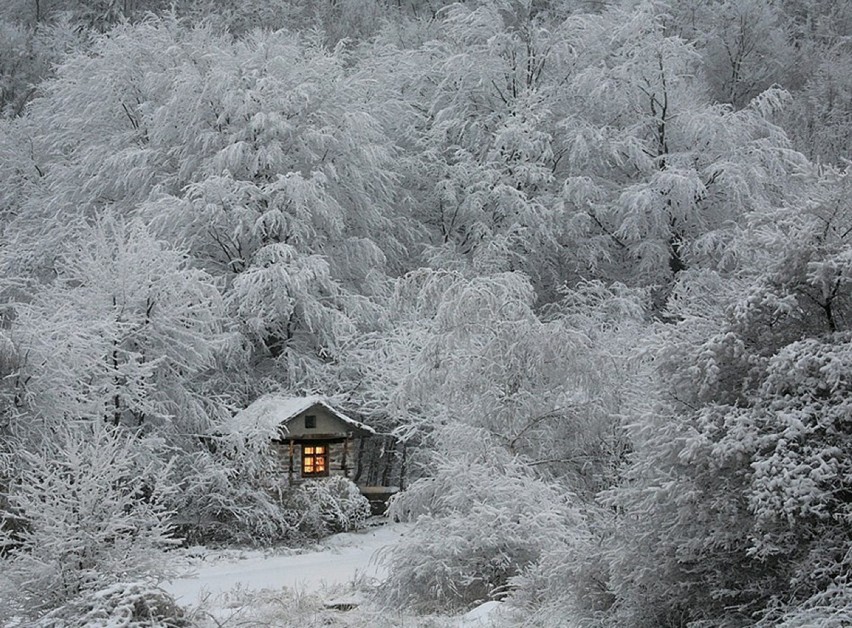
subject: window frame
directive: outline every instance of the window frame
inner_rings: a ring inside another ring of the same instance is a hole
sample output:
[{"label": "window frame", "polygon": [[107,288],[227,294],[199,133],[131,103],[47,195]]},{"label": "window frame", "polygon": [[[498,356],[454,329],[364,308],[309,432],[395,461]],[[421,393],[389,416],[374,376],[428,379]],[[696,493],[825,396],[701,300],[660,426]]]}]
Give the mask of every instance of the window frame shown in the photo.
[{"label": "window frame", "polygon": [[[327,477],[329,474],[329,469],[330,447],[328,443],[315,443],[311,444],[303,443],[301,446],[301,471],[302,477]],[[317,461],[321,461],[321,470],[317,471],[307,471],[309,459],[311,469],[315,469],[320,465],[316,465]],[[320,452],[315,451],[321,448]]]}]

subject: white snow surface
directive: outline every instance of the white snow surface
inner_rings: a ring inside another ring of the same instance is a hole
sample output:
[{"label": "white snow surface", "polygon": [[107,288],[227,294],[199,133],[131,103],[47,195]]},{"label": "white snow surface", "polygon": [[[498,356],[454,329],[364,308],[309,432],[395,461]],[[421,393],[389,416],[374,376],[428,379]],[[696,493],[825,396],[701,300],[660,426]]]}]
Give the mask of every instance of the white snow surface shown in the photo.
[{"label": "white snow surface", "polygon": [[489,626],[493,626],[495,621],[499,618],[499,614],[503,607],[502,603],[495,601],[489,601],[481,604],[460,617],[458,626],[461,628],[472,628]]},{"label": "white snow surface", "polygon": [[420,617],[401,611],[397,614],[372,607],[364,593],[385,578],[386,572],[375,556],[382,549],[404,541],[411,524],[386,523],[360,532],[334,535],[308,551],[281,549],[268,551],[254,550],[216,550],[193,548],[187,551],[184,561],[187,567],[187,575],[160,586],[175,597],[178,604],[184,607],[194,620],[203,619],[198,625],[204,628],[220,626],[324,626],[344,628],[394,628],[401,626],[439,628],[494,628],[508,625],[505,613],[510,611],[503,602],[488,601],[459,616],[433,615]]},{"label": "white snow surface", "polygon": [[358,579],[384,579],[385,572],[374,558],[377,551],[398,541],[406,529],[406,524],[388,524],[382,526],[372,527],[360,532],[339,534],[329,538],[314,550],[299,553],[251,551],[233,552],[201,552],[192,559],[186,576],[161,585],[181,606],[196,606],[206,597],[219,595],[235,589],[254,590],[288,588],[299,591],[308,591],[334,585],[343,585]]},{"label": "white snow surface", "polygon": [[342,421],[362,430],[375,434],[375,430],[367,425],[349,417],[332,406],[326,398],[318,395],[301,397],[291,397],[274,394],[268,394],[259,398],[231,418],[230,425],[231,429],[236,432],[247,427],[258,427],[274,429],[315,405],[320,405]]}]

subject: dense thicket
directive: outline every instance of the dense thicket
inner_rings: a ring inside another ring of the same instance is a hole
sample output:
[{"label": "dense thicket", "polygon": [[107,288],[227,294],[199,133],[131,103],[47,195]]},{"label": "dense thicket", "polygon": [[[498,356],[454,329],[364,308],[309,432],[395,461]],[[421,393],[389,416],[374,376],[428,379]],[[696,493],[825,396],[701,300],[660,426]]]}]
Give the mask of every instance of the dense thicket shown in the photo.
[{"label": "dense thicket", "polygon": [[[133,578],[157,578],[161,567],[144,562],[174,537],[265,542],[316,534],[362,516],[347,487],[313,487],[314,499],[284,494],[263,454],[270,433],[232,434],[226,418],[265,391],[322,392],[412,446],[412,486],[393,512],[415,522],[409,545],[387,558],[392,573],[383,599],[423,610],[460,609],[488,596],[509,597],[532,623],[635,626],[844,625],[852,621],[850,582],[852,236],[848,158],[852,144],[852,6],[849,2],[480,0],[462,2],[249,0],[12,1],[0,8],[0,473],[8,586],[21,592],[10,607],[21,613],[27,592],[46,583],[43,537],[62,536],[69,574],[36,614],[117,583],[116,555],[132,556]],[[94,506],[55,523],[71,485]],[[120,459],[122,464],[86,468],[85,460]],[[98,545],[70,543],[83,528]]]}]

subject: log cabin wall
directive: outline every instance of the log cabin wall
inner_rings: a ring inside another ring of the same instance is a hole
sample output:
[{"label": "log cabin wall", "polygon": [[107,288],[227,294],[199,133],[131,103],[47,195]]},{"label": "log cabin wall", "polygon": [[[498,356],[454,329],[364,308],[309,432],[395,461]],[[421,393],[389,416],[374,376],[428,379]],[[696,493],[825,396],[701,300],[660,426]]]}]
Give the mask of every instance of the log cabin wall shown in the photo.
[{"label": "log cabin wall", "polygon": [[359,452],[363,449],[360,437],[352,437],[347,440],[341,440],[337,442],[314,440],[292,442],[283,440],[272,442],[272,451],[276,459],[277,474],[288,479],[290,483],[297,484],[313,477],[325,477],[320,475],[303,477],[302,472],[303,446],[311,446],[324,445],[328,447],[328,476],[344,476],[354,480],[359,472]]},{"label": "log cabin wall", "polygon": [[352,438],[348,444],[344,441],[339,443],[329,443],[329,475],[341,475],[349,478],[353,477],[353,470],[355,466],[355,461],[351,453],[353,446],[357,448],[355,441],[360,439]]}]

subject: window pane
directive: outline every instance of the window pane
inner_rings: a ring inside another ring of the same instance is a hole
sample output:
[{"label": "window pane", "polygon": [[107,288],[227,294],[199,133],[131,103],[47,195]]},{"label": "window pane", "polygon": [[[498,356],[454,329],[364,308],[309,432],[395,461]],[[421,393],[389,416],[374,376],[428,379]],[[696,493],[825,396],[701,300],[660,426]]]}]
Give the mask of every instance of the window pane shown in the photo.
[{"label": "window pane", "polygon": [[302,445],[302,475],[326,475],[328,472],[328,463],[329,449],[328,445]]}]

